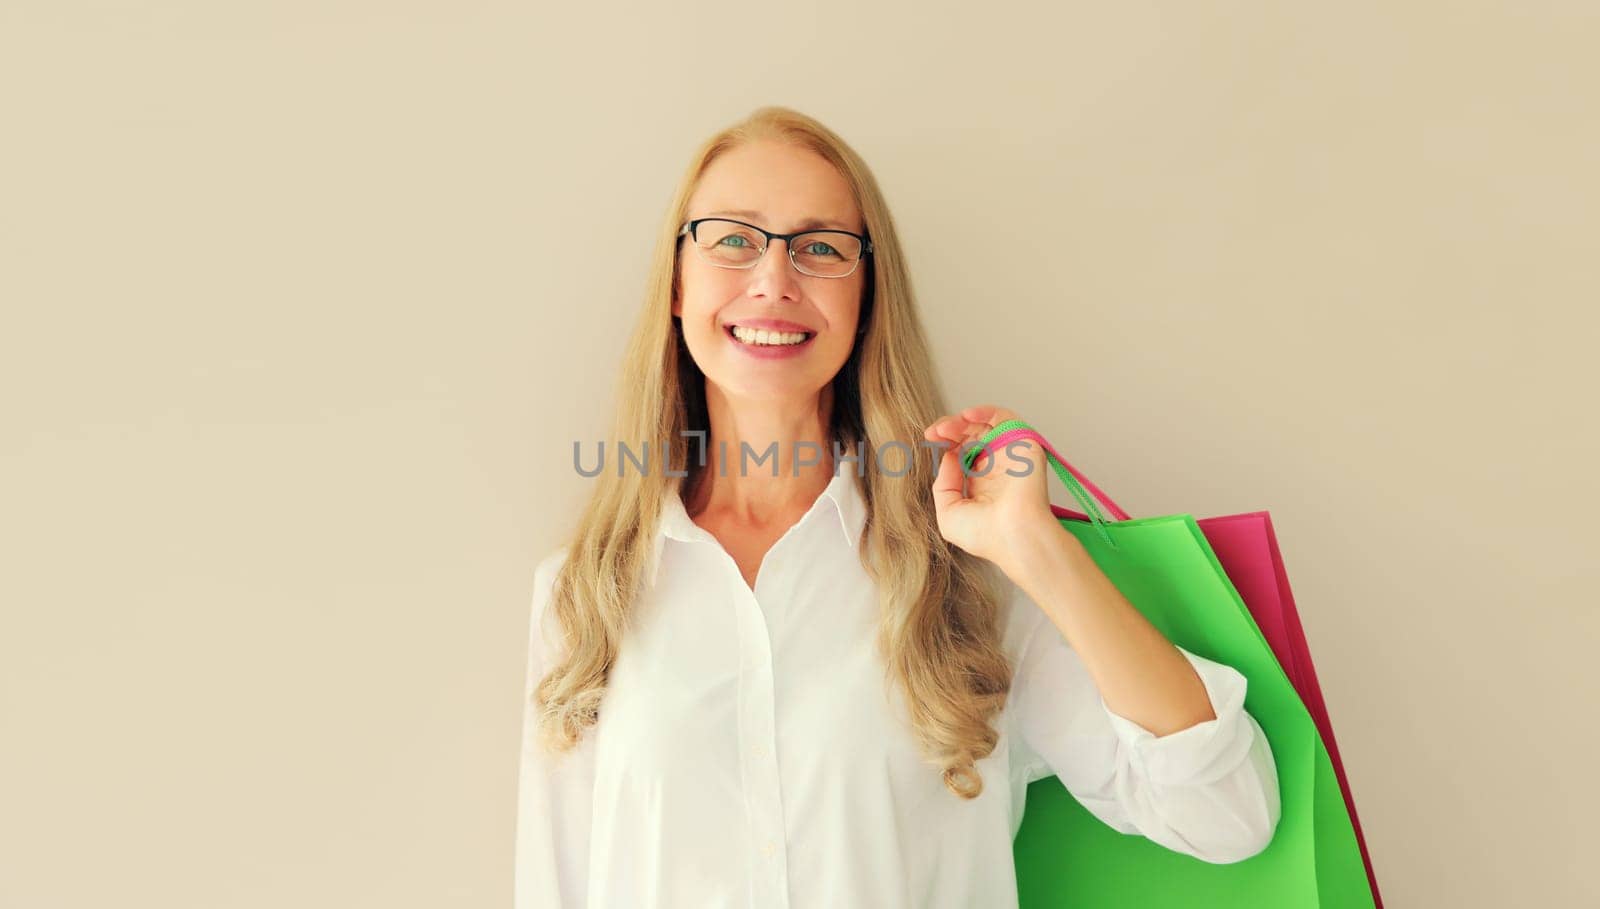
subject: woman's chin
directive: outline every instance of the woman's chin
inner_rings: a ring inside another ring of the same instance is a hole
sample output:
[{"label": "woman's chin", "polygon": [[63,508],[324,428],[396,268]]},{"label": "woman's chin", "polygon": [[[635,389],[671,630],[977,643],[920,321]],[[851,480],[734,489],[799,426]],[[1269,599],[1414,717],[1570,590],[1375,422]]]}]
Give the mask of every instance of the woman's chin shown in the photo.
[{"label": "woman's chin", "polygon": [[751,375],[750,371],[735,368],[715,375],[707,374],[707,382],[715,386],[726,397],[745,403],[776,406],[815,399],[826,382],[816,381],[816,376],[796,374],[783,376]]}]

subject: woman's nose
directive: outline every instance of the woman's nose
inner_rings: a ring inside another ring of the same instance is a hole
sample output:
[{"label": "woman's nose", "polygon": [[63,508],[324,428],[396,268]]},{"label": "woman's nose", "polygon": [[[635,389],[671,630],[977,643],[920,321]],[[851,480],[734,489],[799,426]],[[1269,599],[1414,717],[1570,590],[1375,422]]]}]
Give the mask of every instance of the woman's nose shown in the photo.
[{"label": "woman's nose", "polygon": [[751,271],[751,292],[753,296],[763,296],[777,298],[797,298],[800,274],[795,268],[789,254],[787,241],[774,239]]}]

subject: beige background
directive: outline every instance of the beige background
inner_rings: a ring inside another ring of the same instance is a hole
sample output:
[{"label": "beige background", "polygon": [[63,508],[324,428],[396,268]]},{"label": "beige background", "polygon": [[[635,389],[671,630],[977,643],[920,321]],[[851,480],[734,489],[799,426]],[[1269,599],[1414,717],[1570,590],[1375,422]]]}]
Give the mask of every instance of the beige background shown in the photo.
[{"label": "beige background", "polygon": [[633,9],[523,3],[100,3],[12,0],[0,8],[0,384],[5,404],[0,449],[0,904],[9,907],[495,907],[509,905],[520,701],[532,565],[561,535],[587,486],[570,468],[571,440],[596,438],[658,220],[687,154],[707,134],[763,102],[795,105],[838,130],[875,168],[898,220],[953,406],[993,402],[1018,409],[1134,515],[1272,511],[1390,907],[1595,904],[1596,730],[1594,351],[1600,263],[1600,17],[1593,3],[1056,3],[973,12],[968,4],[654,4]]}]

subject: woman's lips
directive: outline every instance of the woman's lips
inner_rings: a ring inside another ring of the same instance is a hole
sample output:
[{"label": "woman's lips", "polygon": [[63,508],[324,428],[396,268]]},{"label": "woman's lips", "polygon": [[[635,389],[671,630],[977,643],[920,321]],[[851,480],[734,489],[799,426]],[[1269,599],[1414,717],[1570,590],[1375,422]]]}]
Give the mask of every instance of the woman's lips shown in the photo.
[{"label": "woman's lips", "polygon": [[748,344],[739,340],[733,333],[733,324],[724,327],[724,333],[730,342],[746,354],[759,359],[783,359],[798,355],[806,350],[815,339],[817,333],[809,332],[805,340],[795,344],[781,345],[764,345]]}]

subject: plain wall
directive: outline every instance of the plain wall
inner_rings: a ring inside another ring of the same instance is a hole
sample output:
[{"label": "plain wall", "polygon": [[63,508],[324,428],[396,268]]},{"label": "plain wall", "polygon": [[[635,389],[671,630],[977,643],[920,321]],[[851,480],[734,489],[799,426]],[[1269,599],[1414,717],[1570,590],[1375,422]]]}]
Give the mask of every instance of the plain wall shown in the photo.
[{"label": "plain wall", "polygon": [[901,232],[952,408],[994,402],[1018,410],[1133,515],[1272,512],[1390,909],[1595,904],[1596,774],[1595,345],[1600,284],[1600,19],[1592,3],[1413,3],[825,4],[101,3],[13,0],[0,9],[0,533],[0,903],[8,907],[495,907],[509,905],[524,659],[533,564],[565,534],[589,485],[571,469],[571,443],[604,430],[618,362],[671,187],[700,140],[763,103],[793,105],[839,131],[876,170]]}]

